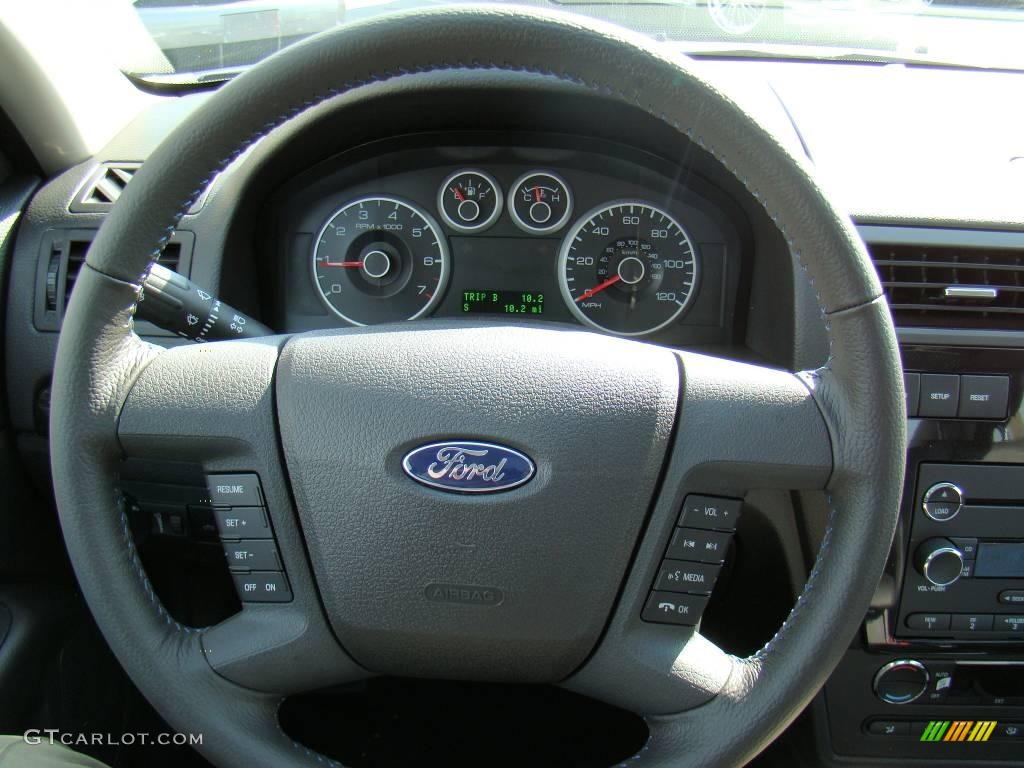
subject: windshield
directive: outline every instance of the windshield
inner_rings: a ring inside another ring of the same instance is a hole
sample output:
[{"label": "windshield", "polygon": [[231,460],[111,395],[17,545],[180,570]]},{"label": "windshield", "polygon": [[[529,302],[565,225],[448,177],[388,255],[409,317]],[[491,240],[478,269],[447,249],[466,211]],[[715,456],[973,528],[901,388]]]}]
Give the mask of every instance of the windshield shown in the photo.
[{"label": "windshield", "polygon": [[[877,61],[1010,69],[1023,68],[1024,0],[661,0],[555,0],[527,0],[524,5],[562,9],[622,25],[695,55]],[[135,0],[133,9],[155,46],[154,53],[126,67],[135,75],[191,75],[193,80],[221,78],[305,37],[328,28],[385,13],[450,4],[444,0],[239,0],[235,1]]]}]

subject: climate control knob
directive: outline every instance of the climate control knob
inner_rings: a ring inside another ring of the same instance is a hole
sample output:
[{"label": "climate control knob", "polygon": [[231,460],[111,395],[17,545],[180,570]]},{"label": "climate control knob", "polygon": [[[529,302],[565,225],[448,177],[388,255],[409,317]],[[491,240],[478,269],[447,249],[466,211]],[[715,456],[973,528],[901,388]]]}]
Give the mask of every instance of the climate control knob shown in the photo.
[{"label": "climate control knob", "polygon": [[873,681],[873,688],[876,695],[881,701],[891,704],[908,704],[919,698],[927,689],[930,677],[927,669],[919,662],[915,660],[897,660],[889,663],[878,670]]},{"label": "climate control knob", "polygon": [[933,538],[925,541],[918,548],[915,555],[915,565],[920,573],[932,584],[936,586],[947,586],[952,584],[960,578],[964,565],[964,553],[948,539],[942,538]]}]

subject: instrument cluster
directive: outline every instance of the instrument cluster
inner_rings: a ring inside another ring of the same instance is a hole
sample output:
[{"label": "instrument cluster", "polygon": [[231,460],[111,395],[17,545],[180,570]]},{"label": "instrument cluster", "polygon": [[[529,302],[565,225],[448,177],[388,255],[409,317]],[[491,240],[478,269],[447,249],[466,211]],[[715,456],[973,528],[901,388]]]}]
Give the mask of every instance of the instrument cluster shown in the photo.
[{"label": "instrument cluster", "polygon": [[[724,339],[730,335],[742,242],[714,188],[695,176],[682,179],[679,168],[665,174],[654,167],[573,149],[534,150],[499,146],[388,151],[372,158],[314,169],[284,189],[276,206],[285,253],[285,324],[289,330],[408,321],[429,316],[508,316],[579,324],[605,333],[677,343]],[[305,263],[306,291],[294,274],[299,263]],[[320,312],[308,300],[312,291]],[[542,155],[547,163],[528,162]]]}]

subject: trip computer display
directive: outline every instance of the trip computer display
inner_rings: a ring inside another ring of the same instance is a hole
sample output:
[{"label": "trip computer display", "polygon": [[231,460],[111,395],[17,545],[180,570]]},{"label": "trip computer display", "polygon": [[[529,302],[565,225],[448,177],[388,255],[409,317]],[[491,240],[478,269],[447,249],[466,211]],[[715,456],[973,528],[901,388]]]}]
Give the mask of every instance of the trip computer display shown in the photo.
[{"label": "trip computer display", "polygon": [[467,290],[462,292],[462,312],[468,314],[480,313],[485,314],[530,315],[536,316],[543,315],[544,309],[545,295],[541,292],[505,290]]}]

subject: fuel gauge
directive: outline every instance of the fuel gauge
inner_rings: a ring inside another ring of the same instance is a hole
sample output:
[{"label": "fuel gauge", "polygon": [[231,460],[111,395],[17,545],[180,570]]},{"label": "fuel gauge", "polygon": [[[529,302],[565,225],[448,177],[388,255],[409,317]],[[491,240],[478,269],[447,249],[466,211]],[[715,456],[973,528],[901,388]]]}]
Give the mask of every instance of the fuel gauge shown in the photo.
[{"label": "fuel gauge", "polygon": [[516,225],[521,229],[532,234],[542,234],[558,231],[568,220],[572,211],[572,197],[568,186],[562,178],[550,172],[531,171],[519,178],[513,186],[510,195],[510,213]]},{"label": "fuel gauge", "polygon": [[500,214],[503,198],[499,185],[490,175],[478,170],[463,169],[451,174],[439,188],[437,202],[440,213],[445,222],[454,229],[460,232],[479,232],[490,226]]}]

